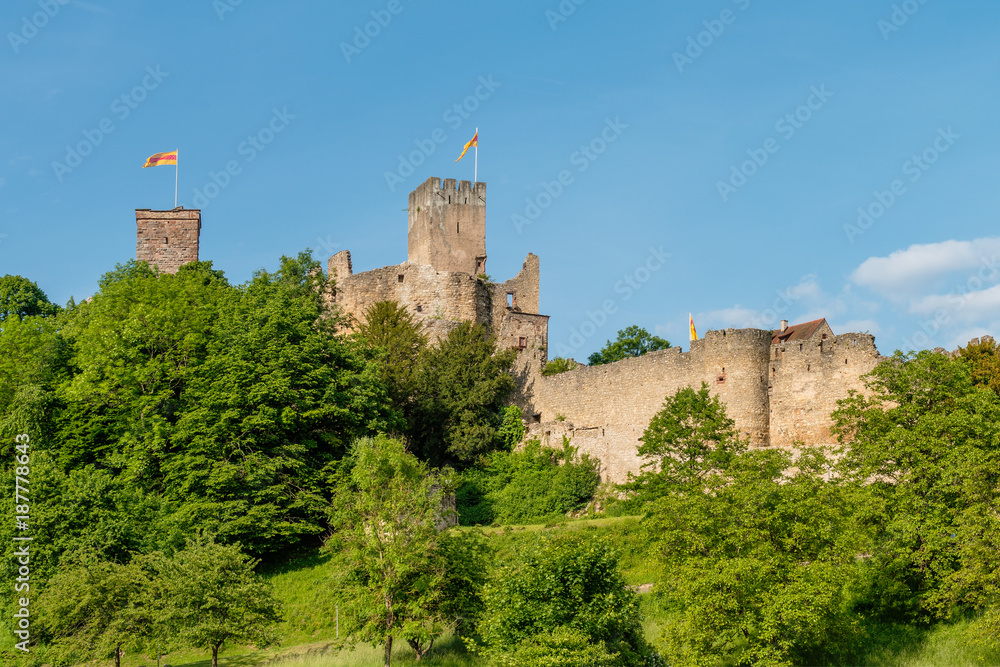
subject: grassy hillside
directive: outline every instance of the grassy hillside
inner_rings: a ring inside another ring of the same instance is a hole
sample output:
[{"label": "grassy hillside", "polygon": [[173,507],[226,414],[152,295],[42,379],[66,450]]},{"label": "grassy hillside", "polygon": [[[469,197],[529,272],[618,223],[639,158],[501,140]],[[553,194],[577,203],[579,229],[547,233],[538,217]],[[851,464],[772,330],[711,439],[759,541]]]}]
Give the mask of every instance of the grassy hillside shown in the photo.
[{"label": "grassy hillside", "polygon": [[[282,639],[279,646],[261,650],[245,647],[227,647],[220,653],[220,666],[227,667],[357,667],[381,664],[382,649],[364,645],[341,647],[337,641],[336,612],[338,601],[336,590],[331,588],[333,565],[328,557],[317,554],[266,574],[283,606],[286,618],[278,629]],[[655,579],[655,570],[646,551],[637,516],[605,519],[568,521],[556,524],[520,526],[484,529],[496,551],[498,563],[508,559],[514,552],[542,535],[581,531],[611,542],[620,550],[626,581],[640,590],[647,637],[653,641],[670,618],[658,610],[652,596],[644,593]],[[976,627],[972,620],[938,626],[928,631],[911,628],[890,628],[882,630],[864,664],[874,667],[980,667],[1000,664],[1000,651],[990,650],[980,641],[970,641]],[[431,654],[418,664],[428,667],[478,667],[486,664],[466,651],[459,639],[448,636],[438,642]],[[211,659],[207,651],[184,650],[164,656],[159,664],[175,667],[208,667]],[[409,665],[417,664],[414,654],[405,643],[397,643],[392,664]],[[149,667],[156,664],[151,656],[128,655],[123,664],[127,667]]]}]

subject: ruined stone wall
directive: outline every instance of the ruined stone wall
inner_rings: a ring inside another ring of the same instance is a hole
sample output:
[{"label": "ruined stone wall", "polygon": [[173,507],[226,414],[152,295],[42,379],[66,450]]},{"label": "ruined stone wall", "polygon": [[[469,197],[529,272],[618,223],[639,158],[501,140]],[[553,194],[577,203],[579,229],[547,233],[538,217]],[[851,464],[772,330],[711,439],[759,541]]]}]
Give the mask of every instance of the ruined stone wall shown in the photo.
[{"label": "ruined stone wall", "polygon": [[519,273],[513,278],[502,283],[492,283],[492,321],[500,322],[509,309],[516,312],[535,313],[540,313],[539,302],[540,265],[538,256],[529,253]]},{"label": "ruined stone wall", "polygon": [[444,335],[459,321],[473,321],[488,325],[490,293],[486,285],[471,275],[436,271],[433,267],[408,263],[385,267],[357,274],[349,273],[350,261],[348,252],[344,251],[331,258],[328,263],[330,273],[336,272],[336,286],[332,300],[340,309],[360,323],[368,306],[379,301],[396,301],[413,315],[416,321],[424,323],[433,341]]},{"label": "ruined stone wall", "polygon": [[771,351],[770,372],[770,441],[773,446],[790,447],[797,442],[813,445],[834,444],[837,440],[830,432],[832,422],[830,415],[837,407],[837,401],[847,397],[850,390],[865,391],[862,376],[874,369],[881,359],[871,335],[855,333],[833,336],[831,331],[824,340],[820,333],[807,341],[791,341],[773,346]]},{"label": "ruined stone wall", "polygon": [[198,261],[201,223],[201,211],[196,209],[186,210],[182,207],[167,211],[156,211],[148,209],[136,209],[137,236],[136,259],[158,267],[161,272],[176,273],[180,266],[192,262]]},{"label": "ruined stone wall", "polygon": [[460,272],[475,276],[485,273],[486,249],[485,243],[486,219],[486,183],[462,181],[456,185],[456,179],[439,179],[435,177],[427,180],[410,193],[408,212],[408,263],[432,266],[439,271]]},{"label": "ruined stone wall", "polygon": [[769,445],[768,372],[771,332],[752,329],[709,331],[704,339],[693,342],[689,352],[671,348],[605,365],[579,368],[547,378],[534,371],[522,384],[525,414],[530,422],[547,423],[562,421],[572,424],[575,433],[574,446],[601,459],[605,478],[620,482],[631,472],[638,471],[639,461],[635,455],[641,434],[666,397],[685,387],[699,388],[706,381],[711,392],[726,403],[728,412],[754,447]]}]

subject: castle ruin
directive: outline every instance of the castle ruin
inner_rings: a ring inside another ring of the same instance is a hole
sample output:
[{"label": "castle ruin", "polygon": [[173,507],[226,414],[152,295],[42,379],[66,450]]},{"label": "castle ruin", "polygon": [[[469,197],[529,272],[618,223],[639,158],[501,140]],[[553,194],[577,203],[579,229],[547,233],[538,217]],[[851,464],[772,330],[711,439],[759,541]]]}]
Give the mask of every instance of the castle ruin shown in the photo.
[{"label": "castle ruin", "polygon": [[[542,376],[548,349],[548,316],[539,313],[540,258],[529,252],[518,275],[501,283],[489,281],[486,272],[486,183],[430,178],[409,194],[407,262],[354,274],[349,250],[331,256],[327,269],[336,282],[330,301],[345,314],[351,327],[363,322],[367,307],[378,301],[398,301],[436,341],[463,320],[484,324],[496,337],[500,348],[517,348],[515,401],[528,425],[528,435],[557,446],[565,434],[579,450],[600,460],[604,479],[621,483],[643,463],[636,454],[642,432],[668,396],[685,387],[699,388],[703,383],[726,404],[728,414],[753,447],[785,447],[834,444],[831,416],[838,400],[864,388],[861,378],[881,360],[872,335],[853,333],[835,335],[824,319],[790,326],[784,321],[780,330],[736,329],[709,331],[685,353],[678,346],[605,365],[583,366],[556,375]],[[185,263],[198,260],[201,211],[179,208],[168,211],[137,210],[137,258],[172,273]]]},{"label": "castle ruin", "polygon": [[558,375],[542,376],[548,349],[548,316],[539,313],[539,257],[529,253],[518,276],[500,284],[486,281],[486,183],[430,178],[409,194],[407,263],[354,274],[349,250],[331,256],[327,267],[336,280],[334,303],[353,320],[362,322],[366,307],[378,301],[391,300],[408,309],[436,340],[461,321],[470,320],[487,326],[497,337],[499,347],[519,350],[514,372],[517,383],[515,402],[521,407],[531,436],[556,445],[565,434],[576,448],[601,460],[603,477],[619,483],[642,464],[636,454],[640,436],[667,396],[684,387],[699,388],[703,382],[726,404],[728,414],[754,447],[834,444],[830,416],[839,400],[864,387],[861,378],[881,360],[872,335],[851,333],[836,336],[824,319],[776,330],[736,329],[709,332],[686,352],[675,347],[601,366],[581,366]]}]

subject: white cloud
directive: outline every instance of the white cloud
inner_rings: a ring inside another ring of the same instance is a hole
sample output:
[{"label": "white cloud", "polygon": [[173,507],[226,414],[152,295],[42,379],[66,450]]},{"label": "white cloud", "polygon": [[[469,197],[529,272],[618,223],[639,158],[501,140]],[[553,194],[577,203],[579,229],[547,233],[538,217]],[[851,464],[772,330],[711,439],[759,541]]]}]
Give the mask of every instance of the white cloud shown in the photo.
[{"label": "white cloud", "polygon": [[995,285],[986,289],[961,293],[955,292],[946,295],[936,294],[921,297],[912,301],[910,305],[910,313],[925,315],[935,314],[943,311],[946,316],[969,322],[976,322],[988,318],[993,318],[1000,314],[1000,285]]},{"label": "white cloud", "polygon": [[746,328],[760,326],[761,315],[760,311],[744,308],[738,304],[730,308],[698,313],[695,322],[696,326],[700,326],[708,328]]},{"label": "white cloud", "polygon": [[904,250],[895,251],[887,257],[871,257],[863,262],[851,275],[851,281],[886,296],[902,298],[920,293],[934,283],[955,272],[966,271],[974,272],[985,266],[995,266],[1000,252],[1000,238],[988,237],[969,241],[950,240],[931,244],[915,244]]}]

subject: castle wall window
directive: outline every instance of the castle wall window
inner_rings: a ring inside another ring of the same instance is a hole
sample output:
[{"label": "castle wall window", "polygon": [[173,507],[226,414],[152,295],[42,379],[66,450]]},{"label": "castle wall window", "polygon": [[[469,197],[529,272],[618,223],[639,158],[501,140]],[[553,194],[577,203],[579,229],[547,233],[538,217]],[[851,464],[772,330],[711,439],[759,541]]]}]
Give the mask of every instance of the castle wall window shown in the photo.
[{"label": "castle wall window", "polygon": [[418,312],[422,312],[422,305],[417,305],[416,307],[416,311]]},{"label": "castle wall window", "polygon": [[526,337],[519,337],[518,346],[519,349],[523,349],[527,347],[527,341]]},{"label": "castle wall window", "polygon": [[404,274],[398,274],[397,279],[398,283],[403,283],[404,281]]},{"label": "castle wall window", "polygon": [[513,292],[508,292],[506,296],[507,296],[507,306],[509,307],[513,307],[513,302],[514,296]]}]

